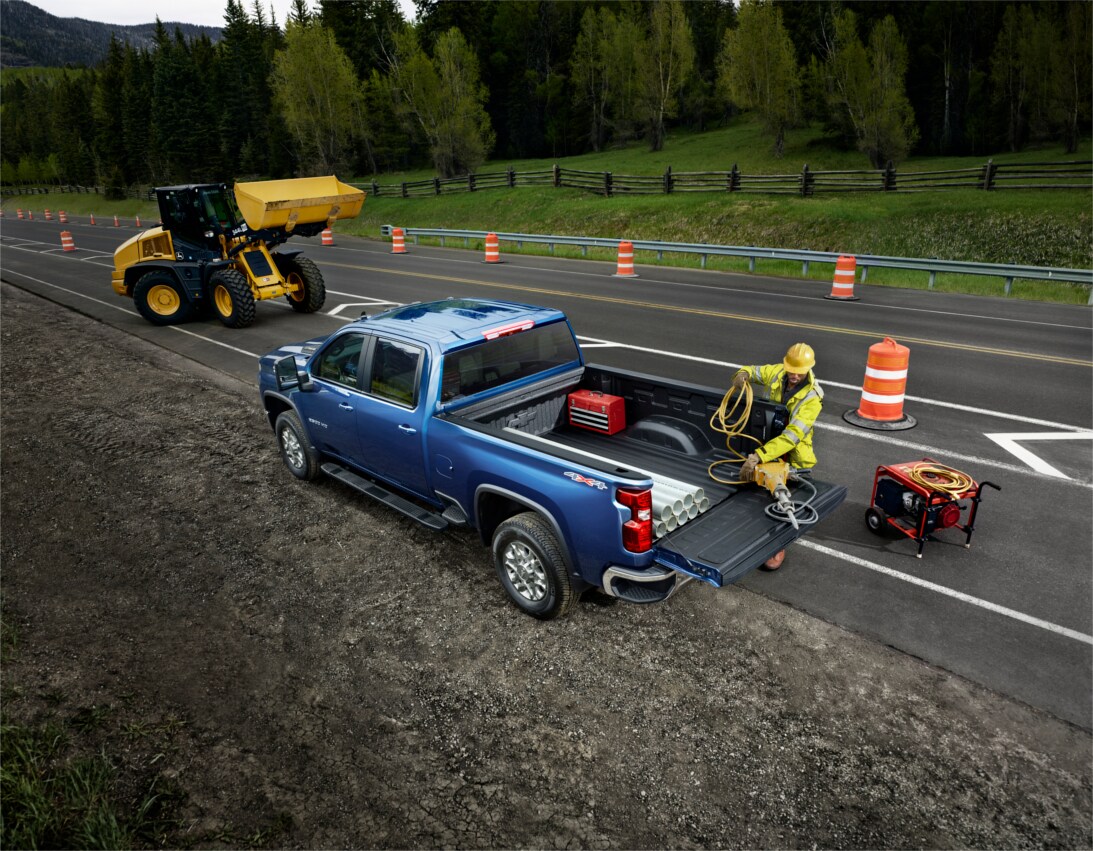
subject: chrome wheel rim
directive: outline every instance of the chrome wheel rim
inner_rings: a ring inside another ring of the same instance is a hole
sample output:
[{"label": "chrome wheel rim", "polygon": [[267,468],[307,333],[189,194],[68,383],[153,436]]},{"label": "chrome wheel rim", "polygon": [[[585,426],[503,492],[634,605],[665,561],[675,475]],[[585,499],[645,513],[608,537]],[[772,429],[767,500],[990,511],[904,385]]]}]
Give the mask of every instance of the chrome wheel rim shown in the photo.
[{"label": "chrome wheel rim", "polygon": [[299,440],[293,430],[289,428],[283,428],[281,434],[281,444],[286,459],[293,468],[298,469],[302,469],[304,465],[304,454],[302,446]]},{"label": "chrome wheel rim", "polygon": [[547,593],[547,575],[540,560],[533,550],[521,541],[512,541],[505,549],[503,555],[503,564],[510,583],[520,596],[532,602],[538,602],[544,599]]}]

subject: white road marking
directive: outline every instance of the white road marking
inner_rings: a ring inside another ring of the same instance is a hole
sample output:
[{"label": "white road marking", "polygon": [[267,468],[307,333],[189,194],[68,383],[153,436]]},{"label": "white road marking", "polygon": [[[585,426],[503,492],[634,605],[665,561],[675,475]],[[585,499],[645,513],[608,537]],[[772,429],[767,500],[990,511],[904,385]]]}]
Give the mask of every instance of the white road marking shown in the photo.
[{"label": "white road marking", "polygon": [[[138,312],[125,308],[118,304],[105,301],[25,274],[14,270],[8,270],[8,274],[16,274],[29,280],[79,297],[103,306],[134,316],[139,316]],[[257,359],[262,356],[211,338],[176,326],[163,326],[165,330],[172,331],[196,338],[220,347]]]},{"label": "white road marking", "polygon": [[1025,462],[1038,472],[1051,476],[1066,479],[1071,478],[1024,447],[1019,445],[1017,441],[1072,440],[1088,439],[1093,440],[1093,432],[1072,434],[1052,432],[1048,433],[989,433],[984,435]]},{"label": "white road marking", "polygon": [[1027,624],[1088,644],[1093,646],[1093,636],[1040,619],[922,579],[887,568],[879,564],[845,553],[830,548],[807,539],[798,539],[794,544],[802,546],[879,573],[961,601]]}]

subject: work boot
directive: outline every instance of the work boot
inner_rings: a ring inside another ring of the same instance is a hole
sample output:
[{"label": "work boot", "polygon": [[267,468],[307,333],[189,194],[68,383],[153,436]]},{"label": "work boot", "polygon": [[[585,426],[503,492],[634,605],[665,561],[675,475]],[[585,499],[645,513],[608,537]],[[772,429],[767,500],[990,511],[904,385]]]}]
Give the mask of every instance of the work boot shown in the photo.
[{"label": "work boot", "polygon": [[779,569],[783,562],[785,555],[785,550],[781,550],[762,565],[762,569],[769,571],[773,571]]}]

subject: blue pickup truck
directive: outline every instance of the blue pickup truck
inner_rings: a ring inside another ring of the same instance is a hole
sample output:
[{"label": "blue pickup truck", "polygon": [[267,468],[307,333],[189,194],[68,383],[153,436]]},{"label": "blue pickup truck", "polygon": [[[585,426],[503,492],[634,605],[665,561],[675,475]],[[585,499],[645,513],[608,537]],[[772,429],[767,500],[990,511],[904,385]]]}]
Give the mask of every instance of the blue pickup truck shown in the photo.
[{"label": "blue pickup truck", "polygon": [[[303,481],[325,474],[435,530],[469,526],[490,546],[498,578],[512,601],[528,614],[544,619],[562,616],[586,590],[641,604],[664,600],[693,578],[717,587],[739,580],[805,531],[770,512],[771,496],[753,486],[730,486],[711,479],[709,465],[731,457],[709,420],[723,398],[718,390],[586,363],[566,316],[557,310],[499,301],[456,298],[408,305],[349,323],[327,337],[282,347],[260,358],[260,398],[288,469]],[[814,523],[834,510],[847,495],[844,487],[808,480],[805,500]],[[746,429],[763,441],[785,427],[786,408],[756,399]]]}]

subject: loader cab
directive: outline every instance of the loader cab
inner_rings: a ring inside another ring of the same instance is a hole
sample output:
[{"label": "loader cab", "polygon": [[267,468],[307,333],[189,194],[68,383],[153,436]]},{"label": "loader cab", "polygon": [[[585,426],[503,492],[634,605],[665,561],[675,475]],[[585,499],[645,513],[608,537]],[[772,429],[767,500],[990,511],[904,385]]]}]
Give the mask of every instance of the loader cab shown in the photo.
[{"label": "loader cab", "polygon": [[224,184],[203,184],[156,188],[156,192],[163,227],[171,232],[174,241],[220,253],[220,236],[225,234],[229,238],[247,227],[236,205],[232,191]]}]

